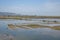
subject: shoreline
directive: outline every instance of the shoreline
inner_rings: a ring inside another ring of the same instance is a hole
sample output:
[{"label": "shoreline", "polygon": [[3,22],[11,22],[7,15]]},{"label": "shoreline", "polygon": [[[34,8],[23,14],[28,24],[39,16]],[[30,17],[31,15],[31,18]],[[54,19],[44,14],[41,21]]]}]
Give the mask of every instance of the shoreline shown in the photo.
[{"label": "shoreline", "polygon": [[59,19],[60,19],[60,16],[0,16],[0,19],[25,19],[32,18],[36,19],[43,18],[51,18],[56,19],[54,18]]},{"label": "shoreline", "polygon": [[50,28],[56,30],[60,30],[60,26],[47,26],[43,25],[33,24],[22,25],[18,25],[8,24],[8,27],[13,29],[14,28],[16,27],[21,28],[29,29],[29,28],[33,29],[34,28]]}]

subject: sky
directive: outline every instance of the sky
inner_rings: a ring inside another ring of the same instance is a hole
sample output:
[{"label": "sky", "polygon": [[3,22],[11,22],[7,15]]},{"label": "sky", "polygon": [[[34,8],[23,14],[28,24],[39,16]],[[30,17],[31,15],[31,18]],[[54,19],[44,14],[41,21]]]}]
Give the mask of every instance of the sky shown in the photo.
[{"label": "sky", "polygon": [[0,12],[10,12],[18,14],[27,15],[37,15],[50,16],[60,16],[60,0],[0,0]]}]

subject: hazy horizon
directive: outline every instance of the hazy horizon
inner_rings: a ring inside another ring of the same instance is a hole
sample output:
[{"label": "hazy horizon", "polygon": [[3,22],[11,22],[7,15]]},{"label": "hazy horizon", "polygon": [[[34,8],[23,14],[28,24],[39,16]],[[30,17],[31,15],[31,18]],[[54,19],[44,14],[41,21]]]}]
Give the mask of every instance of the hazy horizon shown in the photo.
[{"label": "hazy horizon", "polygon": [[35,15],[48,16],[60,16],[60,0],[0,0],[0,12],[9,12],[18,14],[29,15]]}]

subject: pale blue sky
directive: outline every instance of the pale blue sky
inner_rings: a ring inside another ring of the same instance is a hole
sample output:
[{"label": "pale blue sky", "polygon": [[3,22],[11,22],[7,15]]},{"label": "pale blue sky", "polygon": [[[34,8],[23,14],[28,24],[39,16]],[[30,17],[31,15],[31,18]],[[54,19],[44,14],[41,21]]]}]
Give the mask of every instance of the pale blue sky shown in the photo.
[{"label": "pale blue sky", "polygon": [[52,15],[51,16],[53,15],[60,16],[60,0],[0,0],[0,12],[9,12],[21,14],[28,15],[50,15],[48,16]]}]

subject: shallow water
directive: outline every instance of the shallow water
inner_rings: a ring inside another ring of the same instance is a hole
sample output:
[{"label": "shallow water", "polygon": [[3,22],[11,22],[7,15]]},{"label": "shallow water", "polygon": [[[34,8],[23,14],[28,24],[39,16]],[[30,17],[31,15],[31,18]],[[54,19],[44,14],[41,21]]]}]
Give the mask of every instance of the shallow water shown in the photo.
[{"label": "shallow water", "polygon": [[[20,20],[7,19],[0,19],[0,40],[60,40],[60,30],[55,30],[48,28],[41,28],[29,29],[17,28],[13,30],[14,29],[8,29],[8,24],[18,24],[29,23],[38,24],[42,24],[38,22],[40,21],[35,20],[37,21],[32,21]],[[51,23],[50,25],[52,25]],[[42,20],[42,19],[41,18],[41,20]],[[59,20],[60,20],[60,19],[59,18]],[[59,23],[59,25],[60,25],[60,24]]]}]

